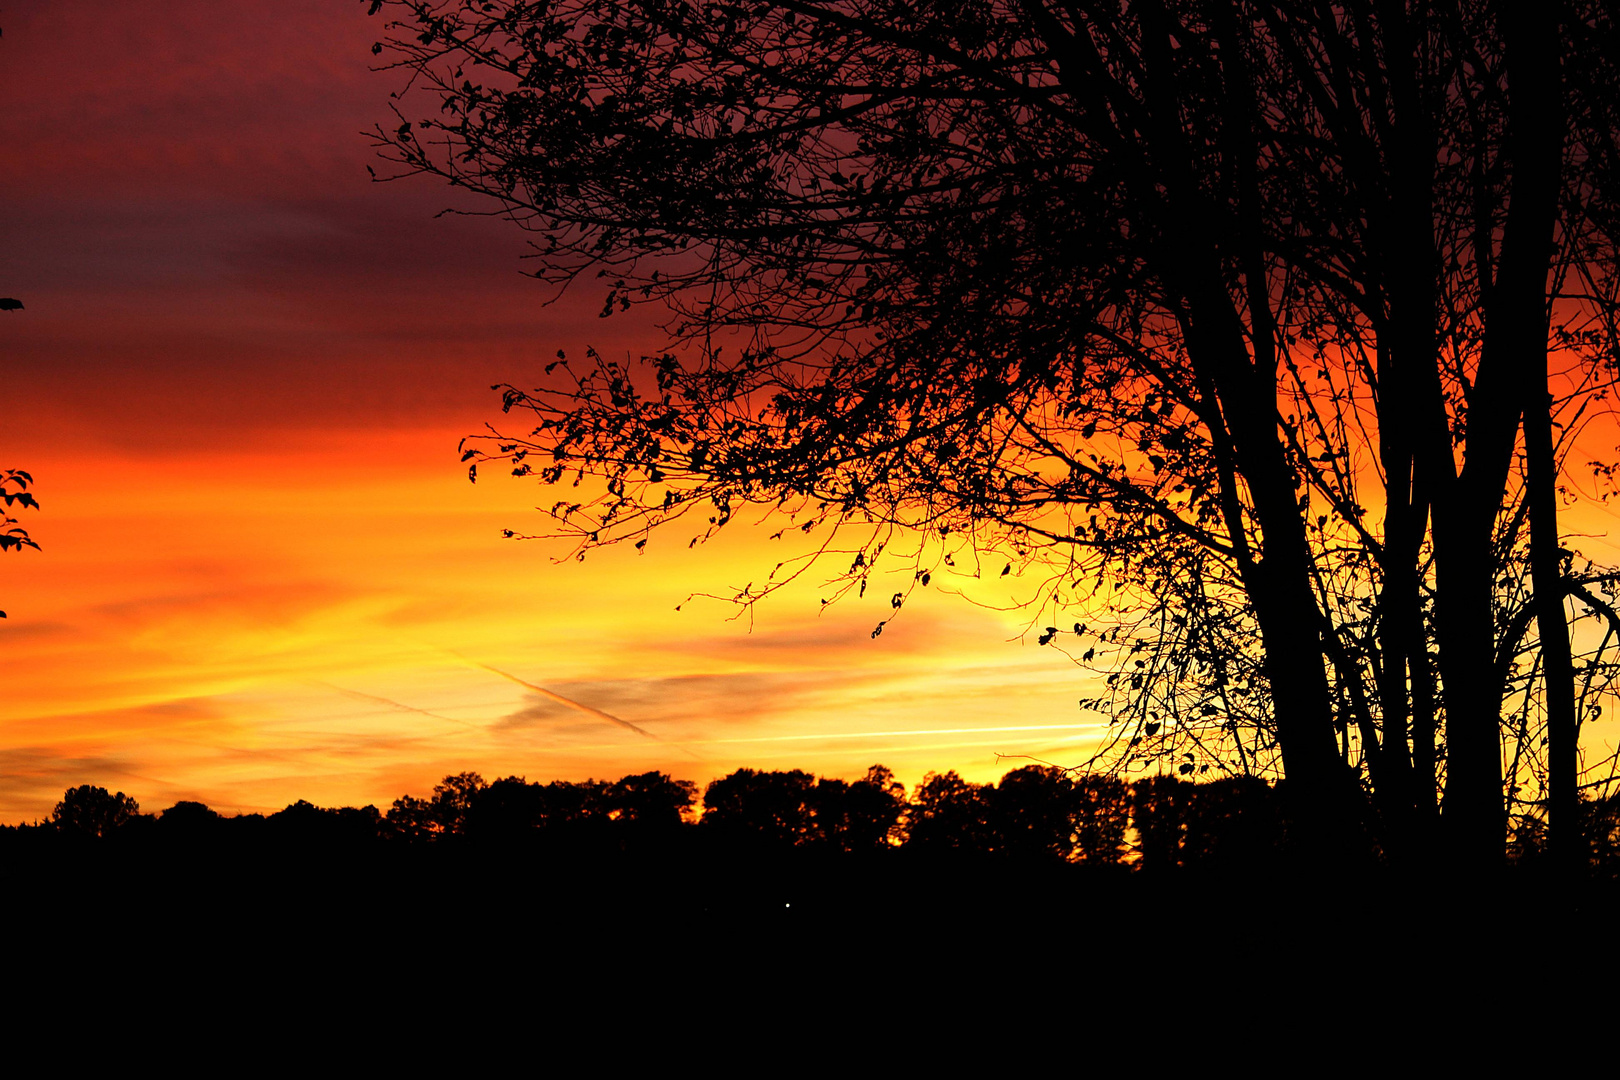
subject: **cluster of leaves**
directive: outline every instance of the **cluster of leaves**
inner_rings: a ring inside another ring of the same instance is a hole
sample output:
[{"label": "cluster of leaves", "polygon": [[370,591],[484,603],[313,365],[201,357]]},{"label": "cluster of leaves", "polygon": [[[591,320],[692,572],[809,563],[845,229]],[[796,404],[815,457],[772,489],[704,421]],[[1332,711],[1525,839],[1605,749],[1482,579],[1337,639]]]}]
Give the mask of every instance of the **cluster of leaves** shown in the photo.
[{"label": "cluster of leaves", "polygon": [[5,512],[0,522],[0,551],[17,550],[27,546],[38,550],[38,545],[9,513],[13,507],[38,509],[38,504],[32,493],[27,490],[33,479],[30,473],[19,470],[6,470],[0,476],[0,499],[4,500]]},{"label": "cluster of leaves", "polygon": [[[19,550],[26,547],[38,550],[39,546],[11,514],[12,508],[38,509],[38,504],[34,496],[28,489],[34,480],[30,473],[20,470],[5,470],[0,476],[0,497],[4,503],[4,512],[0,512],[0,551]],[[0,610],[0,619],[6,614]]]}]

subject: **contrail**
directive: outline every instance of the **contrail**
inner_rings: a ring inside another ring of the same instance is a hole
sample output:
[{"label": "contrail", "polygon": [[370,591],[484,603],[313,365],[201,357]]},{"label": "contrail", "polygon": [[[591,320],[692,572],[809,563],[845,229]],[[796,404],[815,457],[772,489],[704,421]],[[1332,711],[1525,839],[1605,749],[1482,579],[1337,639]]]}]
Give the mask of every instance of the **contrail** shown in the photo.
[{"label": "contrail", "polygon": [[344,688],[323,681],[315,680],[315,684],[352,698],[383,704],[398,710],[411,712],[471,728],[478,729],[479,725],[463,720],[446,716],[399,702],[392,699]]},{"label": "contrail", "polygon": [[649,731],[629,721],[568,698],[497,668],[453,654],[473,666],[497,675],[537,693],[548,699],[578,711],[584,714],[625,728],[653,741],[680,749],[689,756],[699,757],[684,747],[670,743]]}]

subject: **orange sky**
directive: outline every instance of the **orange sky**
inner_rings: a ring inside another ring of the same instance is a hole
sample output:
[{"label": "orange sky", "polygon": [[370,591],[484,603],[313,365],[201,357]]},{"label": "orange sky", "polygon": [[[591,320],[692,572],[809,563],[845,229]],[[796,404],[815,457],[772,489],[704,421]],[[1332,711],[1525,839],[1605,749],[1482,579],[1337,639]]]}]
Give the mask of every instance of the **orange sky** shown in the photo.
[{"label": "orange sky", "polygon": [[[743,529],[693,553],[678,536],[557,565],[558,548],[500,539],[500,529],[541,530],[539,487],[493,474],[470,486],[455,443],[499,414],[491,382],[520,382],[557,348],[643,351],[657,342],[650,320],[595,320],[599,297],[547,308],[521,270],[522,237],[499,221],[434,216],[453,196],[430,182],[371,185],[363,130],[383,117],[394,78],[367,72],[375,29],[360,4],[285,0],[140,6],[62,2],[9,4],[1,13],[0,292],[27,305],[0,322],[0,356],[9,402],[0,466],[32,470],[43,509],[25,522],[43,549],[0,560],[5,695],[0,704],[0,822],[42,818],[71,783],[126,790],[149,811],[194,798],[224,810],[274,810],[299,797],[325,805],[387,803],[463,768],[546,781],[659,769],[701,782],[744,765],[852,776],[881,761],[910,783],[932,768],[988,779],[1012,767],[997,752],[1076,763],[1091,754],[1099,718],[1076,707],[1088,684],[1057,652],[1020,639],[1025,620],[927,590],[874,642],[892,588],[821,611],[814,582],[760,606],[751,627],[718,601],[680,602],[693,592],[723,592],[767,572],[781,556],[761,529]],[[476,665],[485,664],[636,724],[647,736],[569,708]]]},{"label": "orange sky", "polygon": [[[645,315],[598,321],[599,295],[546,308],[521,270],[522,235],[497,220],[433,216],[454,198],[431,181],[372,185],[363,131],[382,119],[395,77],[367,72],[376,28],[361,4],[314,0],[169,1],[159,6],[35,0],[0,9],[0,295],[21,297],[27,310],[0,314],[0,368],[8,394],[0,467],[31,469],[44,510],[25,521],[44,549],[0,558],[4,694],[0,702],[0,823],[44,817],[70,783],[124,789],[151,811],[194,798],[224,810],[274,810],[299,797],[325,805],[387,803],[461,769],[547,781],[660,769],[701,783],[743,765],[853,776],[882,761],[910,784],[931,768],[989,780],[1011,767],[997,752],[1074,763],[1091,755],[1099,719],[1075,704],[1095,688],[1055,650],[1038,648],[1019,617],[924,589],[875,642],[870,629],[889,614],[886,587],[821,612],[814,580],[759,607],[752,628],[717,601],[680,601],[755,580],[781,557],[762,529],[743,528],[693,553],[684,534],[558,566],[559,549],[499,539],[501,528],[540,531],[543,489],[493,474],[470,486],[455,443],[499,414],[491,382],[523,383],[557,349],[644,352],[659,340]],[[647,736],[559,704],[479,665],[485,664],[636,724]],[[1594,558],[1620,560],[1620,546],[1597,534],[1580,541]],[[1583,515],[1579,532],[1608,534],[1613,514]]]}]

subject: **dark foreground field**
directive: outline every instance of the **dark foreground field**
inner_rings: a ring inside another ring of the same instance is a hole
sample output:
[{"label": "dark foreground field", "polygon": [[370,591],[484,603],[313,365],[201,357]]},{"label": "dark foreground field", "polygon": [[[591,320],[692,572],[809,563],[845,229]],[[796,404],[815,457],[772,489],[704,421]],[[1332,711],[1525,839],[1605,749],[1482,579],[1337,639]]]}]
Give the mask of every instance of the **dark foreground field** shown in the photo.
[{"label": "dark foreground field", "polygon": [[1618,908],[1612,888],[1557,889],[1526,873],[1468,882],[1370,872],[1330,875],[1283,867],[1216,873],[1018,865],[1002,860],[695,851],[537,858],[448,844],[367,851],[39,851],[8,860],[0,872],[0,914],[13,930],[6,975],[13,1032],[68,1019],[82,1034],[60,1045],[213,1069],[246,1058],[359,1072],[481,1068],[509,1058],[546,1071],[670,1071],[677,1061],[727,1073],[978,1071],[996,1075],[1289,1060],[1315,1074],[1370,1038],[1412,1063],[1451,1061],[1455,1045],[1519,1054],[1607,999],[1607,944]]},{"label": "dark foreground field", "polygon": [[857,997],[1020,993],[1019,984],[996,987],[997,974],[1044,972],[1065,995],[1103,998],[1144,977],[1167,991],[1216,979],[1277,985],[1405,972],[1517,983],[1586,940],[1585,967],[1598,969],[1619,908],[1612,885],[1558,886],[1533,873],[1512,871],[1468,881],[1371,869],[1333,873],[1283,866],[1212,872],[1023,865],[993,858],[741,853],[699,850],[540,857],[445,844],[429,848],[309,851],[53,850],[14,854],[0,870],[0,906],[22,957],[138,973],[139,979],[191,976],[208,985],[235,985],[249,972],[292,978],[308,990],[449,983],[466,992],[517,975],[534,991],[566,996],[587,983],[656,1004],[696,994],[836,994]]}]

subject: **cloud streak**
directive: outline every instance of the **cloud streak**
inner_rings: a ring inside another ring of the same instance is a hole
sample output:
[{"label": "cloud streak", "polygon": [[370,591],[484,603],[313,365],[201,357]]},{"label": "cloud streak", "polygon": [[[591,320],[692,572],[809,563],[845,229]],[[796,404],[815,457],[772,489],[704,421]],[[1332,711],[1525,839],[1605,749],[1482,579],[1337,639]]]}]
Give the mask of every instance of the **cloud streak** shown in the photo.
[{"label": "cloud streak", "polygon": [[648,739],[667,745],[675,746],[690,754],[677,744],[672,744],[649,731],[629,721],[569,698],[500,669],[452,653],[469,665],[489,672],[526,688],[550,700],[586,715],[629,730]]}]

